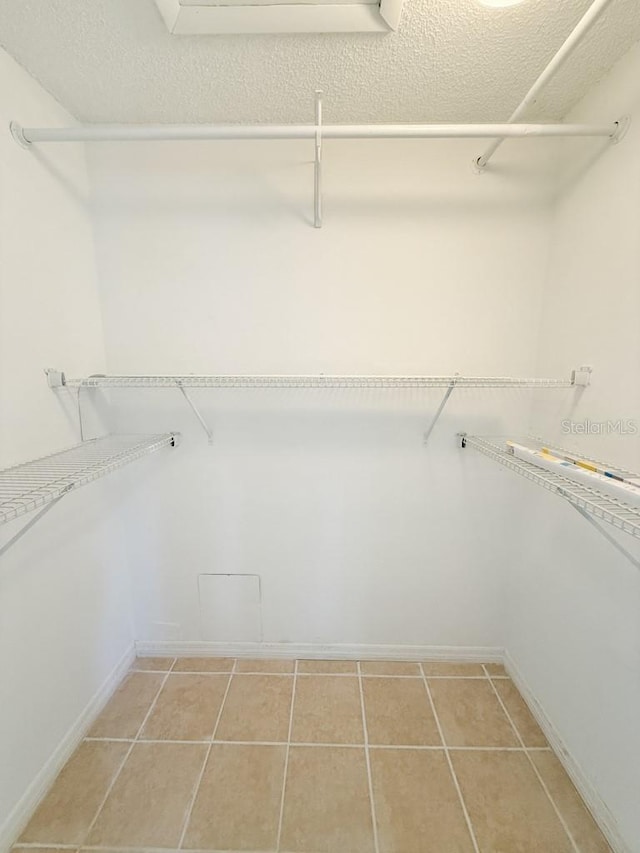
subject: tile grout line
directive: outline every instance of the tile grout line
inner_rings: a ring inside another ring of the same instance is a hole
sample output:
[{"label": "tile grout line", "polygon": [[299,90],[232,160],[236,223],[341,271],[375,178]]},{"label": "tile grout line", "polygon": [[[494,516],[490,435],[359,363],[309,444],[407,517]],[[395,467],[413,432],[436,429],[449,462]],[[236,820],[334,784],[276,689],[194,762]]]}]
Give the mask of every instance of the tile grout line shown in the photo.
[{"label": "tile grout line", "polygon": [[[179,853],[178,849],[171,847],[164,848],[154,847],[110,846],[89,845],[79,848],[75,845],[71,845],[63,846],[57,845],[53,848],[49,845],[42,844],[39,849],[49,849],[69,851],[77,851],[81,849],[89,851],[107,851],[107,853],[114,853],[115,850],[119,853]],[[237,848],[187,848],[188,853],[244,853]],[[248,851],[248,853],[273,853],[273,851],[266,851],[261,849]],[[300,850],[292,851],[287,850],[281,853],[300,853]],[[28,845],[14,845],[14,848],[23,848]],[[32,844],[31,849],[37,849]]]},{"label": "tile grout line", "polygon": [[361,667],[359,660],[357,663],[357,669],[360,697],[364,742],[365,757],[368,781],[373,834],[374,847],[375,853],[380,853],[376,813],[375,806],[372,777],[369,748],[368,727],[367,727],[365,706]]},{"label": "tile grout line", "polygon": [[[480,751],[503,752],[552,752],[552,747],[492,746],[449,746],[445,748],[449,751],[457,751],[476,752]],[[444,751],[445,747],[440,745],[408,744],[370,744],[370,749],[379,750],[405,750]],[[312,742],[292,742],[293,746],[311,748],[319,747],[332,748],[362,749],[365,745],[364,739],[361,743],[350,743],[322,741]],[[257,746],[286,746],[286,741],[274,741],[230,740],[214,739],[213,744],[228,745]],[[140,744],[208,745],[211,740],[142,739]],[[93,738],[86,738],[91,742],[97,742],[134,743],[133,739]],[[28,846],[25,842],[20,846]],[[47,844],[40,846],[52,846]]]},{"label": "tile grout line", "polygon": [[574,852],[575,853],[580,853],[580,850],[566,822],[552,796],[537,767],[530,756],[523,739],[508,710],[486,669],[483,664],[483,667],[487,673],[491,687],[517,738],[523,748],[528,761],[544,791],[569,840]]},{"label": "tile grout line", "polygon": [[276,842],[276,851],[280,851],[283,823],[286,788],[288,768],[292,734],[298,672],[298,660],[296,659],[294,664],[293,679],[290,713],[284,764],[282,792],[281,797],[278,824]]},{"label": "tile grout line", "polygon": [[[229,668],[216,670],[169,670],[171,674],[176,676],[191,675],[229,675],[233,672],[233,667]],[[133,670],[131,672],[153,674],[165,674],[168,670]],[[249,673],[253,675],[258,673]]]},{"label": "tile grout line", "polygon": [[[155,696],[136,733],[135,737],[131,742],[129,747],[124,757],[112,779],[102,800],[83,838],[83,843],[88,840],[99,817],[119,777],[149,718],[168,679],[176,659],[174,658],[173,662],[170,668],[166,671]],[[83,846],[82,842],[79,847]]]},{"label": "tile grout line", "polygon": [[179,841],[177,847],[178,851],[182,849],[187,830],[189,825],[192,813],[206,768],[213,745],[215,736],[219,725],[235,671],[236,665],[235,659],[231,670],[228,674],[229,676],[218,714],[208,744],[202,766],[194,787],[193,793],[186,812]]},{"label": "tile grout line", "polygon": [[474,849],[475,853],[480,853],[480,849],[475,834],[473,826],[452,761],[441,724],[436,710],[427,678],[421,664],[421,669],[423,682],[429,702],[444,749],[446,759],[465,819]]},{"label": "tile grout line", "polygon": [[[427,675],[429,679],[450,680],[486,680],[487,677],[495,679],[507,680],[509,676],[451,675]],[[304,678],[311,677],[325,677],[358,678],[357,672],[297,672],[298,677]],[[362,673],[362,678],[397,679],[406,679],[421,680],[422,675]],[[187,675],[202,675],[206,676],[219,675],[230,675],[233,670],[221,670],[217,671],[209,670],[204,671],[196,670],[183,671],[171,671],[172,675],[180,676]],[[294,672],[244,671],[235,671],[235,675],[249,676],[260,675],[279,676],[293,678]],[[132,670],[132,672],[154,674],[166,674],[167,670]]]}]

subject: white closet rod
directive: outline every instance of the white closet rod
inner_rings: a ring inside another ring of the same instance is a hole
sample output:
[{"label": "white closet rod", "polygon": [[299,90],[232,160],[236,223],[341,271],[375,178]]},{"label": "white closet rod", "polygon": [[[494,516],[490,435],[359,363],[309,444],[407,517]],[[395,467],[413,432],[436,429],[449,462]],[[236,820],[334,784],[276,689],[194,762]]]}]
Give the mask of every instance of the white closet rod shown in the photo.
[{"label": "white closet rod", "polygon": [[[297,125],[235,125],[187,124],[133,125],[101,124],[59,128],[23,128],[15,122],[11,122],[11,133],[22,146],[40,142],[107,142],[205,140],[278,139],[315,139],[318,129],[315,124]],[[394,139],[409,138],[420,139],[471,138],[582,137],[616,137],[620,128],[619,122],[595,125],[585,124],[424,124],[322,125],[322,139]]]},{"label": "white closet rod", "polygon": [[[511,116],[508,122],[518,122],[530,106],[535,103],[541,91],[564,64],[587,33],[613,0],[595,0],[539,77]],[[497,138],[476,161],[478,168],[483,169],[501,144],[506,135],[496,133]]]}]

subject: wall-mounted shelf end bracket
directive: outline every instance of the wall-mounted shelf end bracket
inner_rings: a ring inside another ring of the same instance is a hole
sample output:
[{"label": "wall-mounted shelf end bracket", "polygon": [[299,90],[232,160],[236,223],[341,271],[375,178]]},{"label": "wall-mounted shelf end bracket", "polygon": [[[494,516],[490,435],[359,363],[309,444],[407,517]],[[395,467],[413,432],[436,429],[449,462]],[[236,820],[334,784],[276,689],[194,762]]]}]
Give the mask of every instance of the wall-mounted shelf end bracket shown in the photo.
[{"label": "wall-mounted shelf end bracket", "polygon": [[16,142],[23,148],[28,148],[31,146],[31,142],[25,137],[22,125],[15,121],[10,121],[9,126],[11,134]]},{"label": "wall-mounted shelf end bracket", "polygon": [[631,119],[629,115],[625,115],[615,122],[616,129],[611,138],[612,144],[617,144],[624,138],[628,131],[631,123]]},{"label": "wall-mounted shelf end bracket", "polygon": [[581,367],[574,369],[571,374],[571,384],[577,387],[586,387],[590,385],[593,368],[590,366],[581,366]]},{"label": "wall-mounted shelf end bracket", "polygon": [[64,387],[66,385],[66,381],[64,372],[52,368],[48,368],[44,371],[47,378],[48,386],[53,389]]}]

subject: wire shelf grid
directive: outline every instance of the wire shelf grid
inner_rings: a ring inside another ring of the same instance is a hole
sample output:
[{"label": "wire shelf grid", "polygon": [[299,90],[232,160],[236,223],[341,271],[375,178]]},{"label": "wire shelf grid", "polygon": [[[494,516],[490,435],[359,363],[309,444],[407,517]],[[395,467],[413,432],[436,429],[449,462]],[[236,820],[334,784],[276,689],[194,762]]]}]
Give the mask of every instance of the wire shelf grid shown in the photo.
[{"label": "wire shelf grid", "polygon": [[527,479],[564,498],[570,503],[592,516],[612,525],[640,540],[640,510],[590,487],[585,486],[534,464],[517,458],[498,445],[484,437],[464,435],[465,446],[473,448]]},{"label": "wire shelf grid", "polygon": [[157,450],[176,444],[177,434],[156,435],[112,435],[87,441],[66,450],[0,471],[0,525],[10,521],[56,500],[68,492],[87,484]]},{"label": "wire shelf grid", "polygon": [[197,388],[272,388],[294,389],[315,388],[444,388],[453,386],[459,388],[572,388],[575,384],[569,379],[540,379],[501,377],[446,376],[392,375],[320,375],[127,375],[93,376],[77,379],[65,379],[63,384],[69,387],[102,388],[157,388],[174,387]]},{"label": "wire shelf grid", "polygon": [[606,469],[606,470],[619,475],[625,478],[632,478],[640,480],[640,473],[633,472],[616,464],[592,457],[587,455],[580,450],[575,449],[571,450],[561,447],[552,443],[544,442],[540,439],[534,439],[553,453],[557,455],[569,455],[576,457],[584,461],[593,463]]}]

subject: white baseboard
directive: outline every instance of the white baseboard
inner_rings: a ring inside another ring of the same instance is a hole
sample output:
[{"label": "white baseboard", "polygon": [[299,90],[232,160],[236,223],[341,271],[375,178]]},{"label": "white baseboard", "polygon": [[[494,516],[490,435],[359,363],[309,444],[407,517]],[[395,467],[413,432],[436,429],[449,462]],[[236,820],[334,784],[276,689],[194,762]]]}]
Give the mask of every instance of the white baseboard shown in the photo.
[{"label": "white baseboard", "polygon": [[110,698],[134,660],[136,650],[131,645],[74,722],[42,768],[6,819],[0,826],[0,853],[4,853],[9,850],[23,829],[62,768],[71,756],[97,716]]},{"label": "white baseboard", "polygon": [[505,655],[505,667],[544,733],[551,746],[585,803],[615,853],[632,853],[617,828],[617,822],[580,765],[568,750],[563,740],[541,704],[537,699],[522,675],[514,661],[507,651]]},{"label": "white baseboard", "polygon": [[139,656],[220,656],[295,659],[333,659],[356,660],[362,659],[381,660],[444,660],[460,662],[503,662],[505,652],[501,647],[458,646],[379,645],[367,644],[304,644],[282,643],[224,643],[204,641],[170,641],[138,641],[135,646]]}]

